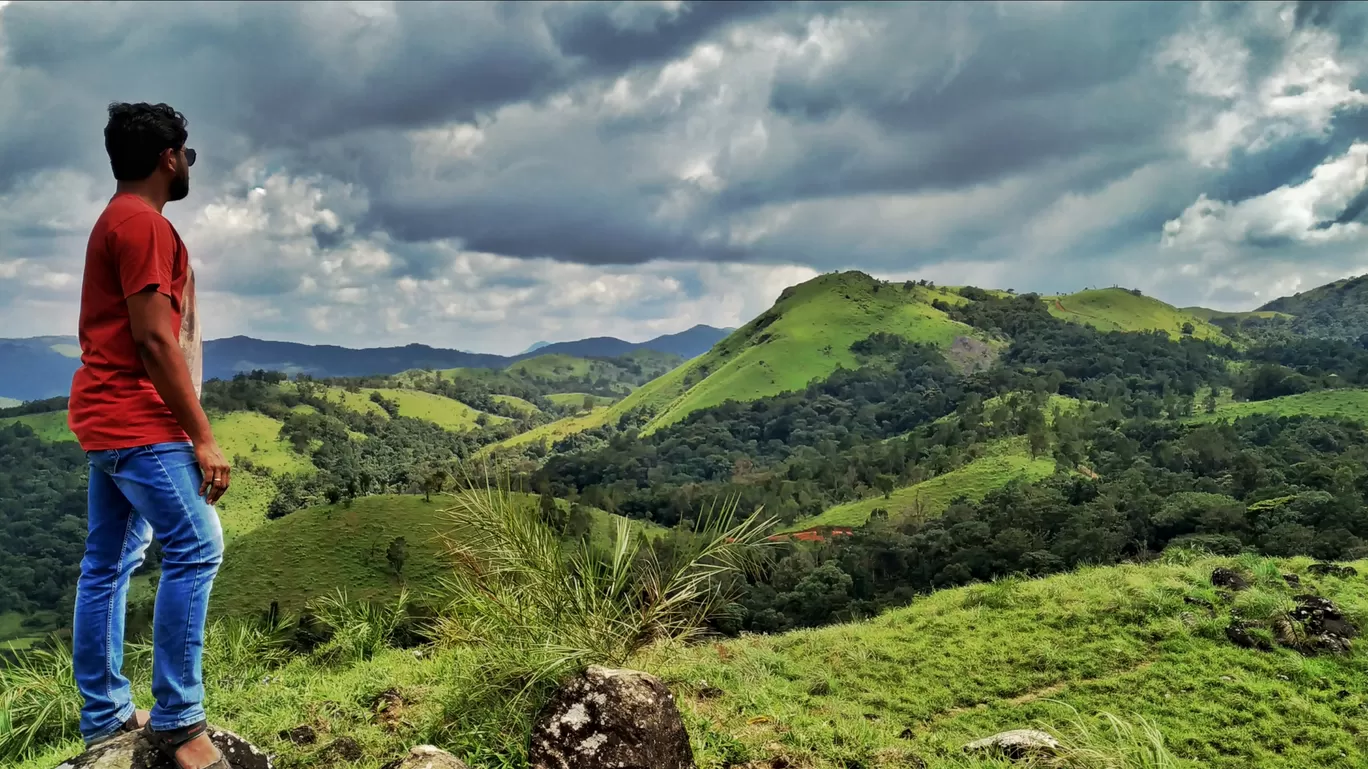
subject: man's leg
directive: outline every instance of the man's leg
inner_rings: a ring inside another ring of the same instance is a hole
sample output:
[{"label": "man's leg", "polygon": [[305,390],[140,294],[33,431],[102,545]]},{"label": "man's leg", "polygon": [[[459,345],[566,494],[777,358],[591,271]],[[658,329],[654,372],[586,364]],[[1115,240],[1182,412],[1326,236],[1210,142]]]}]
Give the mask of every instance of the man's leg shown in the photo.
[{"label": "man's leg", "polygon": [[134,713],[129,681],[122,675],[126,599],[131,575],[143,561],[151,536],[151,529],[119,490],[109,475],[118,463],[118,453],[112,452],[92,452],[88,488],[88,534],[77,587],[73,623],[73,667],[77,686],[83,697],[79,731],[88,744],[115,733]]},{"label": "man's leg", "polygon": [[199,494],[202,478],[193,449],[189,443],[158,444],[130,451],[112,478],[122,492],[149,524],[162,546],[162,575],[158,585],[154,614],[153,693],[157,702],[151,714],[151,728],[158,731],[169,731],[205,720],[201,659],[206,614],[211,587],[223,554],[222,532],[216,512]]}]

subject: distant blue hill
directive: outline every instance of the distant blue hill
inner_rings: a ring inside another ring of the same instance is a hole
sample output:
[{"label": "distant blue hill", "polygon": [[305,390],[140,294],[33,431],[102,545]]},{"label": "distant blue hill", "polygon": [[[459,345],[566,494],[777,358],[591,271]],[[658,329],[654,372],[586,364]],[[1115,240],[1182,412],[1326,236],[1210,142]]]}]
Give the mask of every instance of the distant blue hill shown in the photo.
[{"label": "distant blue hill", "polygon": [[[259,369],[308,374],[318,377],[390,374],[417,368],[501,368],[518,361],[544,354],[564,354],[579,357],[616,357],[639,349],[653,350],[691,358],[704,353],[733,330],[699,325],[685,331],[634,344],[609,336],[543,345],[516,356],[484,354],[412,344],[400,347],[355,349],[335,346],[261,340],[243,336],[205,341],[204,377],[226,379],[240,372]],[[80,360],[75,337],[40,337],[24,339],[0,339],[0,398],[24,401],[66,395]]]}]

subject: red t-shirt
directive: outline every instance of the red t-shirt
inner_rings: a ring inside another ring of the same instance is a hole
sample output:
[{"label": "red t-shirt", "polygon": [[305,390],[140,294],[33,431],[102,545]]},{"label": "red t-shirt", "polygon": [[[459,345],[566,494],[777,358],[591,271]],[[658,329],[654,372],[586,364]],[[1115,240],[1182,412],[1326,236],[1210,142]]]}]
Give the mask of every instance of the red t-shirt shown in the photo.
[{"label": "red t-shirt", "polygon": [[140,196],[120,193],[113,197],[93,227],[88,243],[83,278],[79,325],[82,364],[74,376],[69,401],[68,424],[85,451],[126,448],[189,439],[150,380],[133,339],[127,298],[152,286],[172,299],[173,327],[179,340],[189,268],[188,251],[170,222]]}]

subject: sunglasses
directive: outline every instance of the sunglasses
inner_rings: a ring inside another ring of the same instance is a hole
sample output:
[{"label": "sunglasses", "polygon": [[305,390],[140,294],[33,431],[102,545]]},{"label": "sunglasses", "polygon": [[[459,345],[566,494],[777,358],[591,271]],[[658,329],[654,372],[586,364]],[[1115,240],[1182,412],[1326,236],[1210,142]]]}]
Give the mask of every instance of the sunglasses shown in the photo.
[{"label": "sunglasses", "polygon": [[[195,150],[191,148],[183,148],[184,155],[186,159],[187,167],[194,165],[197,156]],[[170,151],[174,154],[176,150],[173,149],[168,151]]]}]

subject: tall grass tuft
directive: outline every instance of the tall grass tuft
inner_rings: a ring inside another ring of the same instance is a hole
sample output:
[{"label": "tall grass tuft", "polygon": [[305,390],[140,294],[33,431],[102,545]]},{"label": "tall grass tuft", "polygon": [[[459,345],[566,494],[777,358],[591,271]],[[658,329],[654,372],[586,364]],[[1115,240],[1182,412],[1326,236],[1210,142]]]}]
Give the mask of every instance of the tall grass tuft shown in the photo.
[{"label": "tall grass tuft", "polygon": [[329,630],[329,638],[313,652],[316,658],[328,664],[346,664],[370,659],[378,652],[388,647],[409,618],[410,597],[407,589],[401,589],[396,599],[389,603],[382,603],[350,600],[345,591],[340,589],[333,594],[317,599],[310,604],[310,612]]},{"label": "tall grass tuft", "polygon": [[82,703],[74,678],[70,651],[61,647],[54,649],[36,649],[23,652],[11,665],[0,665],[0,764],[16,763],[42,748],[52,744],[79,739],[79,714]]},{"label": "tall grass tuft", "polygon": [[451,601],[435,629],[440,639],[469,651],[472,664],[461,667],[470,680],[452,687],[453,700],[447,704],[451,738],[476,751],[478,742],[503,746],[505,751],[520,752],[533,714],[556,685],[592,664],[620,665],[655,640],[690,641],[704,634],[711,621],[725,614],[735,597],[733,579],[759,565],[768,521],[761,522],[758,512],[739,520],[734,503],[708,508],[694,530],[670,538],[671,549],[655,547],[620,519],[611,546],[599,550],[587,540],[567,545],[541,517],[531,498],[519,498],[500,486],[462,490],[447,514],[454,527],[448,547],[456,567],[445,583]]},{"label": "tall grass tuft", "polygon": [[1058,755],[1042,765],[1071,769],[1178,769],[1192,765],[1178,759],[1169,751],[1159,730],[1145,718],[1137,716],[1133,723],[1103,711],[1090,719],[1069,708],[1074,712],[1056,736],[1062,746]]}]

